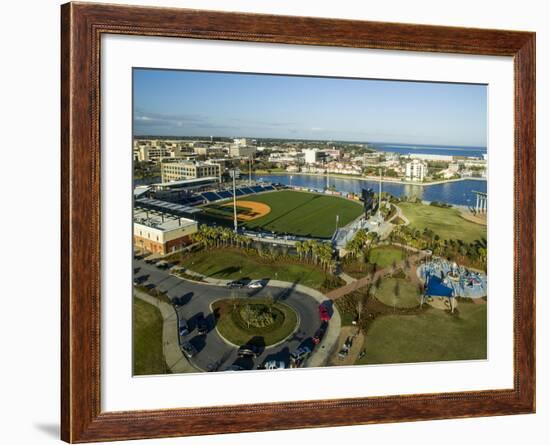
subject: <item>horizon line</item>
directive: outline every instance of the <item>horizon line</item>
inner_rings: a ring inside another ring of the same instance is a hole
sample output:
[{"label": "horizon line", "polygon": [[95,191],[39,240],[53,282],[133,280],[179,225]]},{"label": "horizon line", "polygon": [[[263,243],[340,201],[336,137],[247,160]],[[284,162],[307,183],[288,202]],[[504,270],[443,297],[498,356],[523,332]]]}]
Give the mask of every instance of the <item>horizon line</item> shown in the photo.
[{"label": "horizon line", "polygon": [[134,134],[132,138],[146,138],[169,139],[200,138],[204,138],[208,139],[213,138],[239,139],[241,138],[257,140],[271,140],[294,141],[327,142],[343,143],[362,144],[386,144],[405,145],[414,148],[415,146],[432,147],[436,150],[439,148],[468,148],[487,149],[487,145],[474,145],[452,144],[414,143],[399,141],[379,141],[357,140],[329,139],[314,139],[298,137],[294,138],[275,137],[237,136],[192,135],[174,135]]}]

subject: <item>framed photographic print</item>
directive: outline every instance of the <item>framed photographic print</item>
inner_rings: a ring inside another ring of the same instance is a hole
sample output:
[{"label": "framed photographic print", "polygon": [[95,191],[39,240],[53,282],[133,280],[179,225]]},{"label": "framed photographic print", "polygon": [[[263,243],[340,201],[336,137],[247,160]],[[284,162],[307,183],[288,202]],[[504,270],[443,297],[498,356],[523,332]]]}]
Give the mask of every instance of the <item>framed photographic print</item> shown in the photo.
[{"label": "framed photographic print", "polygon": [[533,33],[160,8],[70,3],[62,5],[62,439],[69,443],[526,413],[535,411],[535,37]]}]

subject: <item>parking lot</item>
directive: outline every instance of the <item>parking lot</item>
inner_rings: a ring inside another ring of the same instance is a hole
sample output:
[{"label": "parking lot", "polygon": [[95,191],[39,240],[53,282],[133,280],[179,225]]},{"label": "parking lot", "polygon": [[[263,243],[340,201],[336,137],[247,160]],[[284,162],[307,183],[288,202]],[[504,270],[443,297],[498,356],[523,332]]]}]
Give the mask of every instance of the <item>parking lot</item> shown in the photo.
[{"label": "parking lot", "polygon": [[[313,338],[320,328],[319,303],[312,297],[295,289],[267,286],[252,288],[244,287],[238,288],[193,282],[171,275],[168,268],[158,267],[154,264],[147,264],[143,259],[134,259],[134,281],[151,288],[153,294],[157,291],[165,293],[173,304],[179,319],[184,319],[188,332],[178,336],[179,345],[189,342],[192,346],[192,357],[188,358],[195,367],[204,371],[222,371],[237,368],[254,369],[268,361],[283,362],[286,368],[290,366],[290,354],[305,346],[314,349]],[[239,357],[237,347],[226,342],[215,329],[216,321],[211,311],[211,305],[214,301],[232,296],[243,297],[261,297],[270,295],[290,306],[299,314],[299,321],[297,330],[281,344],[265,348],[259,352],[257,357]],[[206,322],[201,334],[197,325],[201,318]]]}]

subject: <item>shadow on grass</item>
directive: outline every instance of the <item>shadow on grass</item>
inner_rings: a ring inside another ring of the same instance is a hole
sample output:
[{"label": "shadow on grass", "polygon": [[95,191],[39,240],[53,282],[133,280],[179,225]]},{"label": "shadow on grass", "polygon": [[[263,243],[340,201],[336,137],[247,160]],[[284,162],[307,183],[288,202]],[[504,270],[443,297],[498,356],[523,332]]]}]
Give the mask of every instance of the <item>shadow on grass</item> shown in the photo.
[{"label": "shadow on grass", "polygon": [[207,276],[210,277],[214,277],[216,276],[227,277],[233,274],[238,272],[241,268],[234,266],[229,266],[227,267],[219,270],[212,273]]}]

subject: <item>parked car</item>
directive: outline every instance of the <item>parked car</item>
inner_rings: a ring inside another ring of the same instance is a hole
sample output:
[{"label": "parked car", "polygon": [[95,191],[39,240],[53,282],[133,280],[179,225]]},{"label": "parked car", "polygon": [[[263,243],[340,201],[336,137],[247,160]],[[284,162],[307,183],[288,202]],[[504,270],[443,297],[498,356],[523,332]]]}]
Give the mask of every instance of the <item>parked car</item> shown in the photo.
[{"label": "parked car", "polygon": [[319,315],[321,320],[324,321],[329,321],[330,319],[330,315],[328,310],[325,305],[321,304],[319,306]]},{"label": "parked car", "polygon": [[185,318],[178,318],[178,328],[179,334],[180,336],[184,336],[188,335],[190,331],[188,326],[187,321]]},{"label": "parked car", "polygon": [[290,354],[290,357],[291,367],[300,367],[311,354],[311,352],[312,352],[310,348],[306,346],[302,346],[293,353]]},{"label": "parked car", "polygon": [[270,360],[266,362],[262,365],[262,369],[269,370],[281,369],[285,369],[286,367],[284,361],[278,360]]},{"label": "parked car", "polygon": [[183,306],[185,303],[185,297],[181,296],[182,297],[173,297],[172,300],[172,304],[175,306]]},{"label": "parked car", "polygon": [[244,287],[247,283],[243,280],[237,280],[229,282],[228,281],[227,286],[230,288],[240,288]]},{"label": "parked car", "polygon": [[140,285],[146,281],[147,279],[147,277],[143,275],[142,276],[136,277],[134,278],[133,283],[135,285]]},{"label": "parked car", "polygon": [[258,280],[254,281],[253,281],[248,284],[247,287],[253,289],[263,288],[264,284],[262,281]]},{"label": "parked car", "polygon": [[215,362],[213,362],[208,364],[206,369],[208,373],[209,372],[215,372],[219,370],[221,363],[221,361],[219,360]]},{"label": "parked car", "polygon": [[327,321],[323,321],[313,337],[312,340],[315,345],[319,344],[324,336],[328,327],[328,323]]},{"label": "parked car", "polygon": [[255,357],[260,356],[261,352],[260,348],[254,345],[247,344],[240,347],[238,351],[238,356],[241,357]]},{"label": "parked car", "polygon": [[235,364],[234,364],[230,366],[225,370],[228,371],[240,371],[245,370],[245,368],[239,365]]},{"label": "parked car", "polygon": [[165,270],[169,268],[171,264],[164,261],[161,261],[156,264],[156,267],[162,270]]},{"label": "parked car", "polygon": [[154,264],[158,261],[160,260],[157,258],[147,258],[149,259],[145,259],[145,263],[150,264]]},{"label": "parked car", "polygon": [[208,330],[208,324],[206,319],[203,314],[204,313],[200,313],[197,315],[196,322],[197,327],[199,335],[203,335],[207,334]]},{"label": "parked car", "polygon": [[182,352],[184,353],[186,357],[191,358],[196,355],[198,351],[197,350],[189,341],[182,343],[181,348]]}]

